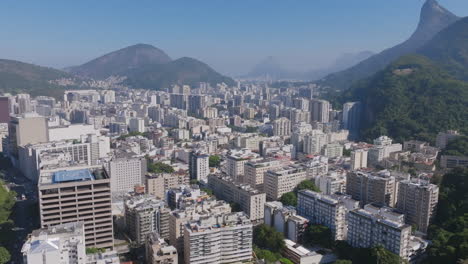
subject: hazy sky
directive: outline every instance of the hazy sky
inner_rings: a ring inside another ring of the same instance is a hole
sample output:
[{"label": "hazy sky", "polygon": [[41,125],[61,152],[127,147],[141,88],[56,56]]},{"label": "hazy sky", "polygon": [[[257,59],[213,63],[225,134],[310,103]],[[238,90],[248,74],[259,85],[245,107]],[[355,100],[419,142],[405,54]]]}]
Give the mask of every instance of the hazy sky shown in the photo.
[{"label": "hazy sky", "polygon": [[[25,1],[5,0],[0,2],[0,58],[11,59],[59,68],[81,64],[91,59],[117,49],[138,43],[151,44],[164,50],[173,58],[188,56],[202,60],[222,73],[233,75],[245,73],[255,64],[272,54],[289,69],[302,69],[319,68],[327,65],[342,53],[369,50],[377,52],[400,42],[409,37],[416,27],[419,17],[419,12],[424,0],[260,0],[190,0],[182,1],[134,0]],[[468,0],[439,0],[441,4],[459,16],[468,16]]]}]

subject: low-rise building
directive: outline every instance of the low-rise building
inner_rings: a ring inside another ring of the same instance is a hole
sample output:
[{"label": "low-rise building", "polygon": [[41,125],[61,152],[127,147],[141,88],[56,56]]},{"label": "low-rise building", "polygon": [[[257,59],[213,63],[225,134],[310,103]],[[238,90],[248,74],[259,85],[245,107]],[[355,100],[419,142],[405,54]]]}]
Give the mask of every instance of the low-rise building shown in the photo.
[{"label": "low-rise building", "polygon": [[178,256],[177,251],[175,247],[166,243],[157,233],[151,233],[148,237],[146,244],[146,263],[151,264],[178,264]]}]

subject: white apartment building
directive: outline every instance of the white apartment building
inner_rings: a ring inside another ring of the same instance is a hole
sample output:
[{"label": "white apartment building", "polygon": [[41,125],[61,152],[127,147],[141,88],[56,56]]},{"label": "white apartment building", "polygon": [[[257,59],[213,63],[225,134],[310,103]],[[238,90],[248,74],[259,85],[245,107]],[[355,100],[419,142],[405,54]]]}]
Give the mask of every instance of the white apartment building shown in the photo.
[{"label": "white apartment building", "polygon": [[277,200],[284,194],[293,190],[299,183],[307,178],[307,171],[305,167],[297,165],[287,165],[289,166],[284,166],[275,170],[268,170],[265,176],[264,185],[264,190],[266,193],[267,199],[273,200]]},{"label": "white apartment building", "polygon": [[345,193],[346,187],[346,178],[345,176],[341,176],[335,173],[330,173],[325,175],[321,175],[315,178],[315,183],[322,193],[325,194],[329,195],[337,193]]},{"label": "white apartment building", "polygon": [[273,135],[276,136],[289,136],[291,133],[291,122],[288,118],[282,117],[273,121]]},{"label": "white apartment building", "polygon": [[184,234],[184,255],[185,263],[198,264],[211,264],[234,263],[246,262],[252,260],[252,244],[253,234],[252,225],[247,216],[243,213],[231,213],[229,214],[216,215],[203,217],[196,221],[192,221],[186,224]]},{"label": "white apartment building", "polygon": [[327,157],[332,158],[339,157],[343,156],[343,146],[340,144],[334,143],[333,143],[325,145],[322,149],[322,154]]},{"label": "white apartment building", "polygon": [[145,132],[145,123],[144,119],[140,118],[131,118],[129,124],[129,131],[132,132],[137,132],[141,133]]},{"label": "white apartment building", "polygon": [[241,149],[243,150],[233,152],[232,154],[227,157],[227,161],[226,166],[227,174],[237,181],[238,182],[244,182],[244,165],[249,161],[253,160],[258,159],[259,155],[250,151],[251,150],[245,149]]},{"label": "white apartment building", "polygon": [[352,171],[347,173],[346,182],[346,193],[352,196],[353,199],[360,201],[363,206],[369,203],[377,203],[386,205],[392,207],[395,205],[397,192],[397,179],[387,171],[382,171],[375,173],[367,173],[360,171]]},{"label": "white apartment building", "polygon": [[384,207],[379,207],[369,204],[362,209],[356,209],[349,212],[348,221],[348,232],[347,241],[351,246],[361,248],[369,248],[380,245],[395,254],[405,259],[409,258],[410,250],[409,244],[411,237],[411,226],[405,224],[403,214],[397,213],[390,208]]},{"label": "white apartment building", "polygon": [[368,150],[364,149],[358,149],[351,152],[351,170],[356,170],[367,167],[368,155]]},{"label": "white apartment building", "polygon": [[323,225],[329,227],[333,235],[335,240],[345,240],[347,235],[347,215],[349,211],[354,209],[359,208],[359,202],[354,200],[349,196],[343,195],[326,195],[307,190],[298,191],[298,202],[297,211],[299,215],[309,219],[310,223]]},{"label": "white apartment building", "polygon": [[72,222],[42,229],[34,230],[23,246],[21,250],[23,257],[23,263],[28,264],[86,264],[86,251],[84,231],[84,222]]},{"label": "white apartment building", "polygon": [[125,157],[118,156],[113,158],[108,164],[107,168],[106,168],[111,178],[111,188],[113,195],[117,195],[120,193],[125,193],[130,191],[134,189],[135,185],[141,185],[145,183],[145,174],[147,170],[147,164],[145,158],[137,157],[133,157],[129,156]]},{"label": "white apartment building", "polygon": [[190,179],[193,179],[206,182],[209,172],[209,155],[204,154],[196,152],[191,152],[189,155],[189,167]]}]

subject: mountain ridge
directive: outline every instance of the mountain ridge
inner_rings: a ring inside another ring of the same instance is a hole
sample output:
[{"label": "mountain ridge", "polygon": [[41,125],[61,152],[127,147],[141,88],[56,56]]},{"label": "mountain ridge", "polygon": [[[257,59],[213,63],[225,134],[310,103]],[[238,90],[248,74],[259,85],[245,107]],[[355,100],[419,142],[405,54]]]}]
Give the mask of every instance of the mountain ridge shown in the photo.
[{"label": "mountain ridge", "polygon": [[397,59],[401,56],[416,52],[417,49],[421,47],[438,33],[461,18],[455,15],[443,7],[435,0],[427,0],[421,8],[420,20],[416,29],[412,35],[405,41],[391,48],[385,50],[361,62],[354,66],[342,71],[328,75],[319,81],[319,84],[342,90],[349,88],[353,82],[370,76],[378,71],[383,69],[393,61]]}]

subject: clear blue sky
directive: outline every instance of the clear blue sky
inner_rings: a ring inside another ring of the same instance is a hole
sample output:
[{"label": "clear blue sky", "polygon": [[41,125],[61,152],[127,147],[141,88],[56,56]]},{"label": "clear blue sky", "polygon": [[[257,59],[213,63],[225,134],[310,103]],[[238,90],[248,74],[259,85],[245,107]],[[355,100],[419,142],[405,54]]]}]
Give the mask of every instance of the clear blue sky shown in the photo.
[{"label": "clear blue sky", "polygon": [[[403,41],[412,33],[418,22],[419,12],[424,0],[290,0],[188,0],[184,1],[170,0],[165,1],[151,0],[88,0],[66,1],[62,0],[28,1],[5,0],[0,2],[0,58],[13,59],[57,68],[80,64],[105,53],[137,43],[148,43],[163,49],[173,58],[188,56],[202,60],[221,72],[229,74],[245,73],[255,64],[267,56],[273,55],[287,67],[295,69],[319,68],[328,64],[342,53],[369,50],[376,52]],[[438,0],[443,6],[460,16],[468,16],[468,0]]]}]

